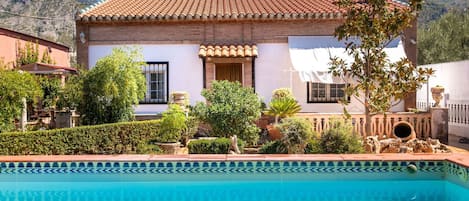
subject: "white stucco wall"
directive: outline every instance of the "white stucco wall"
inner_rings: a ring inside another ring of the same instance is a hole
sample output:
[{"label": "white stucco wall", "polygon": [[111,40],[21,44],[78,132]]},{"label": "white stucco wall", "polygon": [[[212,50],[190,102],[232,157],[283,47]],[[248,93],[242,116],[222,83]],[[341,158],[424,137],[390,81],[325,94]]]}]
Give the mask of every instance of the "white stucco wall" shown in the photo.
[{"label": "white stucco wall", "polygon": [[[428,93],[429,97],[429,101],[432,102],[433,101],[430,90],[432,86],[441,85],[445,88],[444,99],[440,103],[441,106],[445,106],[446,103],[465,104],[469,104],[469,60],[462,61],[445,63],[427,65],[419,66],[426,68],[431,68],[435,71],[435,75],[430,78],[428,84],[428,92],[427,90],[427,86],[425,85],[417,91],[417,102],[426,102]],[[449,133],[452,134],[465,137],[469,137],[469,124],[450,123],[449,124]]]},{"label": "white stucco wall", "polygon": [[[429,84],[429,89],[437,85],[441,85],[445,88],[445,92],[444,92],[446,100],[469,100],[469,60],[454,62],[436,64],[424,65],[418,67],[431,68],[435,71],[435,75],[430,77],[428,84]],[[423,86],[417,93],[417,100],[426,100],[427,91],[427,87]],[[431,92],[430,95],[430,100],[432,100],[431,97]]]},{"label": "white stucco wall", "polygon": [[[302,112],[333,113],[343,113],[343,105],[336,103],[307,103],[307,90],[306,83],[301,81],[298,72],[294,70],[290,57],[288,45],[287,43],[279,43],[271,44],[258,44],[259,57],[257,58],[255,63],[256,91],[264,100],[268,104],[274,89],[285,87],[291,88],[295,96],[301,105],[302,107]],[[352,98],[350,103],[347,107],[347,111],[355,113],[363,113],[364,109],[363,105],[356,99]],[[401,103],[391,109],[393,111],[404,111],[404,105],[402,101]]]},{"label": "white stucco wall", "polygon": [[[293,68],[290,57],[287,43],[266,43],[262,44],[257,44],[258,48],[258,57],[255,61],[255,90],[267,105],[269,103],[273,90],[284,87],[292,88],[294,94],[302,107],[302,112],[333,113],[342,113],[344,107],[340,104],[334,103],[307,103],[307,90],[306,83],[301,81],[297,72]],[[203,73],[202,60],[197,56],[199,44],[159,45],[135,45],[142,48],[145,61],[150,62],[169,62],[169,94],[173,91],[187,91],[190,95],[191,104],[195,104],[195,102],[204,100],[200,93],[203,88]],[[89,45],[89,66],[92,67],[96,64],[97,60],[111,53],[113,48],[119,46],[115,45]],[[151,104],[141,104],[135,108],[137,114],[153,114],[165,111],[168,105]],[[361,113],[364,111],[362,104],[352,97],[351,104],[347,105],[348,112]],[[392,111],[403,111],[403,102],[401,104],[393,108]]]},{"label": "white stucco wall", "polygon": [[[202,60],[197,56],[199,45],[185,44],[180,44],[178,45],[135,45],[142,48],[144,58],[146,62],[168,62],[169,76],[168,75],[169,85],[169,94],[173,91],[187,91],[190,95],[191,104],[195,104],[196,101],[202,101],[204,100],[200,93],[203,87],[203,73]],[[112,48],[119,46],[113,45],[91,45],[89,48],[89,66],[92,67],[96,64],[97,60],[112,53]],[[154,114],[166,110],[167,105],[163,104],[141,104],[135,108],[136,114]]]}]

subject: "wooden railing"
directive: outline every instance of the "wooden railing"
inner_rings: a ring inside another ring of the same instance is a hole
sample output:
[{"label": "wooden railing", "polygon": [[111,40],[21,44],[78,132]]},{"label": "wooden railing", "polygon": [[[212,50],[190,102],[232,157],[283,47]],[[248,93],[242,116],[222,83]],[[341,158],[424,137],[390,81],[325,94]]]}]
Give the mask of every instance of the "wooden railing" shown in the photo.
[{"label": "wooden railing", "polygon": [[[400,121],[406,121],[410,123],[414,128],[416,132],[417,138],[424,139],[431,136],[431,113],[391,113],[393,114],[379,115],[374,115],[372,118],[371,130],[373,135],[378,135],[380,139],[389,138],[392,134],[392,129],[394,124]],[[308,113],[300,113],[296,116],[307,118],[312,124],[315,131],[321,134],[323,130],[330,128],[330,118],[342,118],[341,114]],[[360,134],[362,137],[366,137],[365,132],[365,125],[366,119],[364,114],[352,114],[351,120],[355,132]]]}]

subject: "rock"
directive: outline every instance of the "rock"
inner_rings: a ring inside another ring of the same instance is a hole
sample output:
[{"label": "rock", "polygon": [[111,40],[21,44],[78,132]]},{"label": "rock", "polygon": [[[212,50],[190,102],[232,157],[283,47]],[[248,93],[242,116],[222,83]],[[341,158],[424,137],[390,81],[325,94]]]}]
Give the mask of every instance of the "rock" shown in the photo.
[{"label": "rock", "polygon": [[434,139],[428,138],[426,140],[428,144],[435,146],[437,146],[441,144],[439,140],[438,139]]},{"label": "rock", "polygon": [[387,146],[382,148],[381,151],[381,153],[400,153],[401,149],[399,145],[391,144],[387,145]]},{"label": "rock", "polygon": [[414,164],[409,164],[407,167],[407,171],[411,174],[415,174],[418,170],[417,166]]},{"label": "rock", "polygon": [[365,150],[369,153],[447,153],[452,152],[445,145],[440,143],[438,139],[431,139],[429,138],[425,140],[411,139],[406,142],[402,142],[401,138],[390,138],[382,140],[378,140],[378,136],[368,136],[365,141]]},{"label": "rock", "polygon": [[365,150],[369,153],[376,153],[376,154],[380,153],[381,148],[380,143],[378,139],[378,136],[367,136],[365,142]]},{"label": "rock", "polygon": [[399,138],[387,138],[389,139],[379,140],[380,144],[381,150],[380,148],[380,153],[398,153],[400,152],[400,148],[402,143],[402,140]]}]

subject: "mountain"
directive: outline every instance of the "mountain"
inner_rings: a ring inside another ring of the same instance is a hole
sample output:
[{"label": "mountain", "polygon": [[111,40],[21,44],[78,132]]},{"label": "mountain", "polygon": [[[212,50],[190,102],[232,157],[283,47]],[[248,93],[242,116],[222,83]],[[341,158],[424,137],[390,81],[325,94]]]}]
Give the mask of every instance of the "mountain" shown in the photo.
[{"label": "mountain", "polygon": [[418,23],[419,27],[426,27],[431,22],[440,19],[440,17],[447,13],[451,10],[464,11],[466,8],[466,12],[469,8],[469,0],[425,0],[422,9],[419,14]]},{"label": "mountain", "polygon": [[[9,29],[54,41],[69,46],[74,50],[75,25],[74,18],[76,13],[81,9],[87,6],[97,3],[100,0],[0,0],[0,27]],[[424,27],[430,22],[438,19],[444,14],[453,9],[458,9],[460,10],[469,8],[469,0],[426,0],[418,19],[419,27]]]},{"label": "mountain", "polygon": [[74,49],[74,43],[75,23],[74,18],[76,13],[81,9],[98,1],[96,0],[2,0],[0,3],[0,27],[9,29],[35,36],[60,43],[68,46]]}]

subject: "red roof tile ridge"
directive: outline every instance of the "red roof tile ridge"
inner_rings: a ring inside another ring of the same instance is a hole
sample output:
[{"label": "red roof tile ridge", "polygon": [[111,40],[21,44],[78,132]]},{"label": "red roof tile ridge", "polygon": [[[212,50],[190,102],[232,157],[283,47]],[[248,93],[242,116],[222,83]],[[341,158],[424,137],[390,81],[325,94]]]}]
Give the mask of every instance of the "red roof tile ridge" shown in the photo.
[{"label": "red roof tile ridge", "polygon": [[[334,4],[334,0],[141,0],[137,1],[119,0],[104,0],[83,10],[79,16],[77,16],[77,21],[89,22],[106,21],[154,21],[177,20],[253,20],[257,19],[266,20],[280,20],[303,19],[341,19],[346,15],[345,10],[340,8]],[[389,0],[387,1],[398,7],[404,6],[402,1],[396,0]]]}]

